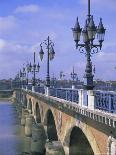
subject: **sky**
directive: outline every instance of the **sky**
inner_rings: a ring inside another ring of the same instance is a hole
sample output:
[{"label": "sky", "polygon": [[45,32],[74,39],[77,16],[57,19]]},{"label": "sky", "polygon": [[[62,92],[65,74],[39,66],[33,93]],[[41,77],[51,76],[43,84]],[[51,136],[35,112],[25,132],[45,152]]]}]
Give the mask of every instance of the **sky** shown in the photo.
[{"label": "sky", "polygon": [[[78,15],[81,28],[84,27],[85,22],[87,15],[87,0],[24,0],[0,0],[0,79],[7,78],[14,78],[20,69],[29,62],[33,62],[33,53],[36,52],[36,62],[40,64],[40,70],[36,77],[42,78],[42,79],[46,77],[47,59],[47,53],[45,45],[43,48],[45,53],[42,63],[39,56],[40,47],[40,43],[44,41],[49,36],[54,43],[55,57],[50,63],[50,74],[52,78],[53,74],[58,78],[60,71],[63,71],[65,75],[69,78],[72,71],[73,66],[75,67],[75,71],[78,75],[79,79],[82,80],[85,72],[86,61],[86,57],[75,48],[75,42],[73,41],[73,37],[71,28],[74,27],[75,22]],[[105,39],[103,43],[103,48],[99,53],[92,55],[92,64],[95,65],[96,71],[94,77],[95,79],[110,80],[116,80],[116,68],[115,70],[116,62],[116,0],[91,0],[91,15],[93,15],[96,26],[98,25],[100,17],[102,17],[104,26],[106,28],[106,32]],[[97,43],[97,39],[95,39],[95,43]],[[82,37],[80,42],[82,44]]]}]

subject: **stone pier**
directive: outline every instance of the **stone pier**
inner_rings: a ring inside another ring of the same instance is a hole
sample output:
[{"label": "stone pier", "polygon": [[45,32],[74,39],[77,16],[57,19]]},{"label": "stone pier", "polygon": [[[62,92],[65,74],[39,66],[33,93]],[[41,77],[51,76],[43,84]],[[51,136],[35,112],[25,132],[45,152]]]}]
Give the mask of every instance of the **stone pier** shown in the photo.
[{"label": "stone pier", "polygon": [[31,149],[32,155],[39,154],[44,154],[45,152],[45,147],[46,137],[44,128],[42,124],[40,123],[38,124],[33,124],[32,129],[32,136],[31,145]]},{"label": "stone pier", "polygon": [[32,135],[32,130],[33,116],[32,115],[28,115],[26,116],[25,127],[25,134],[27,137],[31,137]]},{"label": "stone pier", "polygon": [[22,109],[21,124],[23,126],[25,126],[26,118],[26,116],[30,115],[29,114],[29,113],[27,109]]},{"label": "stone pier", "polygon": [[54,141],[50,142],[47,142],[45,147],[46,149],[46,155],[65,155],[62,145],[60,141]]}]

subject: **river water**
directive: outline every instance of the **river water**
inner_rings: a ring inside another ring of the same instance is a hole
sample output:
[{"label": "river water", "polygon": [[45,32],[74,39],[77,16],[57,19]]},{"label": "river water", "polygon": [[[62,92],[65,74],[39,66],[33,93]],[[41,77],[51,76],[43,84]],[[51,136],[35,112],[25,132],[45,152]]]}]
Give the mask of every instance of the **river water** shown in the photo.
[{"label": "river water", "polygon": [[31,139],[24,136],[24,127],[21,127],[20,124],[20,120],[16,111],[14,104],[7,102],[0,102],[0,155],[30,155],[30,143]]}]

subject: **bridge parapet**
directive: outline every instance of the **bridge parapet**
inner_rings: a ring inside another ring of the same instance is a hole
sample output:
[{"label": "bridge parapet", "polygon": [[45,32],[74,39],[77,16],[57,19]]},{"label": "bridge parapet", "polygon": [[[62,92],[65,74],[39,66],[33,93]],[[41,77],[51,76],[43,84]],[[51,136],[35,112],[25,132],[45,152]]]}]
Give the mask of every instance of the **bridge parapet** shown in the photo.
[{"label": "bridge parapet", "polygon": [[106,111],[112,113],[116,113],[116,92],[110,91],[94,91],[95,95],[95,108],[101,110]]},{"label": "bridge parapet", "polygon": [[[116,92],[110,91],[103,91],[89,90],[89,91],[81,89],[76,90],[78,89],[60,88],[50,88],[49,92],[49,96],[53,96],[54,97],[66,100],[72,102],[74,102],[78,104],[82,107],[89,108],[87,109],[93,110],[97,109],[103,111],[116,114]],[[37,92],[43,94],[44,94],[47,96],[45,93],[46,92],[44,87],[35,87],[35,91],[32,92]],[[26,90],[30,90],[28,89],[23,89]]]},{"label": "bridge parapet", "polygon": [[66,88],[56,88],[58,89],[54,88],[50,88],[50,96],[53,96],[58,98],[65,99],[65,100],[78,103],[79,101],[79,94],[77,89],[73,89],[69,88],[70,89]]},{"label": "bridge parapet", "polygon": [[39,100],[42,101],[43,101],[47,104],[52,105],[50,106],[54,107],[60,111],[61,111],[73,117],[77,118],[77,115],[80,115],[86,117],[103,124],[113,128],[116,128],[116,114],[114,114],[99,110],[100,109],[88,109],[87,107],[83,107],[78,104],[73,102],[67,101],[66,100],[51,96],[46,96],[46,95],[35,92],[24,90],[23,91],[23,92],[28,94],[33,97],[34,97]]}]

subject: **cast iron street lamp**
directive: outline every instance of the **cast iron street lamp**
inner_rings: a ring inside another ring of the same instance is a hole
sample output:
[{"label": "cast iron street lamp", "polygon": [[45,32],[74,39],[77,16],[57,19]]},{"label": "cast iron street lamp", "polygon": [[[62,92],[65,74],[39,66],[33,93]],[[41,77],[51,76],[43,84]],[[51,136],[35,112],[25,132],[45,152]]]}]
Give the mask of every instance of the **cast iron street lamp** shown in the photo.
[{"label": "cast iron street lamp", "polygon": [[46,87],[48,87],[49,89],[50,85],[50,81],[49,68],[49,61],[53,59],[55,54],[54,49],[53,50],[54,43],[51,41],[49,35],[48,38],[45,40],[43,40],[45,41],[40,44],[40,53],[39,51],[41,61],[42,61],[44,53],[42,46],[43,43],[46,47],[47,51],[47,70],[46,83]]},{"label": "cast iron street lamp", "polygon": [[74,82],[77,76],[77,75],[74,70],[74,65],[73,68],[73,72],[71,72],[72,84],[72,89],[74,89]]},{"label": "cast iron street lamp", "polygon": [[52,87],[55,88],[56,83],[56,79],[54,75],[54,74],[53,72],[53,76],[51,80],[52,82]]},{"label": "cast iron street lamp", "polygon": [[30,65],[28,62],[26,65],[26,84],[28,87],[28,75],[31,70]]},{"label": "cast iron street lamp", "polygon": [[[100,48],[101,51],[103,40],[104,42],[105,30],[106,30],[103,25],[102,22],[102,18],[100,18],[100,21],[98,26],[95,26],[94,22],[93,17],[94,16],[90,15],[90,0],[88,0],[88,13],[84,28],[80,28],[79,22],[77,17],[77,20],[74,28],[72,28],[74,40],[76,43],[76,48],[80,47],[79,48],[79,50],[80,52],[85,54],[87,58],[87,62],[85,72],[84,79],[84,88],[88,90],[93,90],[94,87],[93,80],[92,67],[91,58],[92,54],[97,53]],[[82,44],[79,43],[81,35],[82,34],[84,43]],[[97,34],[98,44],[94,44],[94,42],[93,42]]]},{"label": "cast iron street lamp", "polygon": [[26,71],[24,66],[21,72],[21,69],[20,72],[20,77],[22,81],[22,86],[26,85],[25,84],[26,76]]},{"label": "cast iron street lamp", "polygon": [[20,84],[20,88],[22,88],[22,72],[20,68],[19,74],[19,78],[20,82],[19,80]]},{"label": "cast iron street lamp", "polygon": [[38,64],[36,64],[35,59],[35,51],[34,54],[34,58],[33,56],[34,60],[33,64],[32,66],[31,61],[28,67],[28,71],[32,73],[33,75],[33,80],[32,85],[35,86],[36,84],[36,73],[38,73],[40,68],[39,62]]},{"label": "cast iron street lamp", "polygon": [[16,88],[20,88],[20,81],[19,72],[18,72],[15,77],[14,81],[13,82],[13,87]]},{"label": "cast iron street lamp", "polygon": [[60,73],[60,78],[62,81],[65,76],[65,75],[62,70]]},{"label": "cast iron street lamp", "polygon": [[93,67],[93,72],[95,75],[96,70],[95,65]]}]

